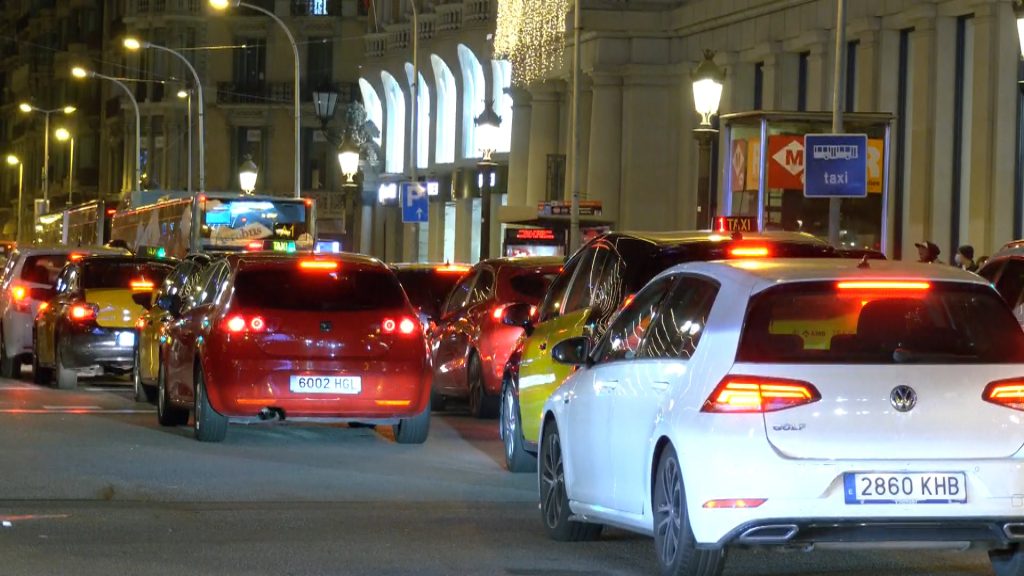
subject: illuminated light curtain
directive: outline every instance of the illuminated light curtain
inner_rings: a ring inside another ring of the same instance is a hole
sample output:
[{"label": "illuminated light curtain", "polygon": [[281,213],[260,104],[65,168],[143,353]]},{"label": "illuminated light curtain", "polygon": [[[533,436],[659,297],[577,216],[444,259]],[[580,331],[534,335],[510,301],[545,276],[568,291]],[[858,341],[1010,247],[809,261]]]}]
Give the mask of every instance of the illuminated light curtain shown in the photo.
[{"label": "illuminated light curtain", "polygon": [[454,77],[448,65],[437,55],[431,55],[430,59],[435,77],[435,91],[437,103],[435,150],[435,163],[453,163],[455,159],[455,136],[458,128],[457,123],[457,90]]},{"label": "illuminated light curtain", "polygon": [[[431,115],[430,114],[430,93],[423,74],[419,73],[417,106],[418,112],[416,120],[417,121],[416,164],[417,168],[427,168],[429,164],[429,140]],[[406,74],[410,88],[410,94],[413,81],[413,67],[411,63],[406,63]]]},{"label": "illuminated light curtain", "polygon": [[512,67],[512,82],[518,86],[524,86],[534,81],[543,80],[552,71],[561,68],[566,26],[565,16],[573,4],[568,0],[498,0],[497,24],[494,45],[495,58],[510,60]]},{"label": "illuminated light curtain", "polygon": [[406,105],[404,95],[399,84],[391,74],[385,71],[381,73],[384,89],[386,104],[385,139],[385,173],[402,173],[404,169],[405,137],[405,115]]},{"label": "illuminated light curtain", "polygon": [[492,82],[493,88],[492,95],[494,110],[501,119],[497,136],[497,140],[494,144],[496,152],[509,152],[511,147],[513,108],[513,100],[510,92],[512,74],[511,63],[506,60],[492,60]]},{"label": "illuminated light curtain", "polygon": [[463,97],[462,101],[463,111],[462,124],[463,138],[462,157],[467,158],[476,158],[481,156],[478,146],[476,118],[484,111],[485,84],[482,66],[473,52],[466,45],[458,44],[458,54],[463,80]]},{"label": "illuminated light curtain", "polygon": [[383,108],[381,100],[376,91],[367,80],[360,78],[359,85],[362,97],[364,108],[366,111],[368,120],[372,122],[379,132],[373,139],[376,144],[380,146],[382,142],[383,127]]}]

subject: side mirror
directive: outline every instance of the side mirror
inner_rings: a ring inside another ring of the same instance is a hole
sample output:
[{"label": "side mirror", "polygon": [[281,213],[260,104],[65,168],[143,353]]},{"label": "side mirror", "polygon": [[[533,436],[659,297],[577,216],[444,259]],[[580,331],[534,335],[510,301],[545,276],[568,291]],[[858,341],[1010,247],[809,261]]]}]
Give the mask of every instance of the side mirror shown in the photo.
[{"label": "side mirror", "polygon": [[132,298],[133,302],[147,310],[150,310],[152,307],[152,303],[153,291],[145,291],[143,292],[137,292],[132,294]]},{"label": "side mirror", "polygon": [[179,294],[172,294],[170,295],[164,295],[158,298],[155,304],[175,317],[180,316],[183,302]]},{"label": "side mirror", "polygon": [[552,349],[552,358],[558,363],[576,366],[589,365],[590,342],[588,338],[584,337],[573,337],[558,343]]},{"label": "side mirror", "polygon": [[504,325],[523,328],[528,337],[533,331],[532,306],[526,303],[514,303],[505,307],[502,317],[502,322]]}]

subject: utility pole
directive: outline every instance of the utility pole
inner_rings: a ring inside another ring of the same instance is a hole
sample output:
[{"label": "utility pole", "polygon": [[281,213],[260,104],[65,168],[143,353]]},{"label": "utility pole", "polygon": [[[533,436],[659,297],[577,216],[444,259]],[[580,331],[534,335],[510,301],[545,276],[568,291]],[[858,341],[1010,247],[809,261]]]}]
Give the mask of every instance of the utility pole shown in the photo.
[{"label": "utility pole", "polygon": [[[846,0],[836,0],[835,57],[833,75],[833,100],[832,133],[837,134],[843,133],[844,129],[843,116],[843,108],[845,91],[846,37],[845,33],[846,17]],[[829,202],[828,239],[833,246],[838,247],[840,240],[841,198],[830,198]]]}]

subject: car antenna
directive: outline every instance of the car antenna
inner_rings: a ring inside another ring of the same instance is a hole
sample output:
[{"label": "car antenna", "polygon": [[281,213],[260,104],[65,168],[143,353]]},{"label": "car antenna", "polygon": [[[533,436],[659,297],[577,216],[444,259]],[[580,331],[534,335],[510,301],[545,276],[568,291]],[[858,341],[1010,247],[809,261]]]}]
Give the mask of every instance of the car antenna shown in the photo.
[{"label": "car antenna", "polygon": [[865,254],[857,265],[858,270],[859,269],[870,269],[870,267],[868,255]]}]

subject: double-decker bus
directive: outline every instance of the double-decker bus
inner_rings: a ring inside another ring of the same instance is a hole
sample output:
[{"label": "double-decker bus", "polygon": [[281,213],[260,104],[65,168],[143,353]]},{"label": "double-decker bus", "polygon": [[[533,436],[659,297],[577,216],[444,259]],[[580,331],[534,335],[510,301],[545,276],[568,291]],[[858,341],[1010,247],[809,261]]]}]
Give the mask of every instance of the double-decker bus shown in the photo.
[{"label": "double-decker bus", "polygon": [[116,211],[117,201],[95,200],[70,207],[58,212],[41,215],[36,222],[34,239],[36,244],[61,244],[69,246],[100,246],[109,241],[112,217]]},{"label": "double-decker bus", "polygon": [[245,195],[226,193],[206,193],[170,199],[114,213],[111,229],[111,240],[122,240],[135,253],[157,253],[179,259],[192,252],[253,250],[262,249],[289,250],[313,249],[315,234],[314,204],[311,199]]}]

